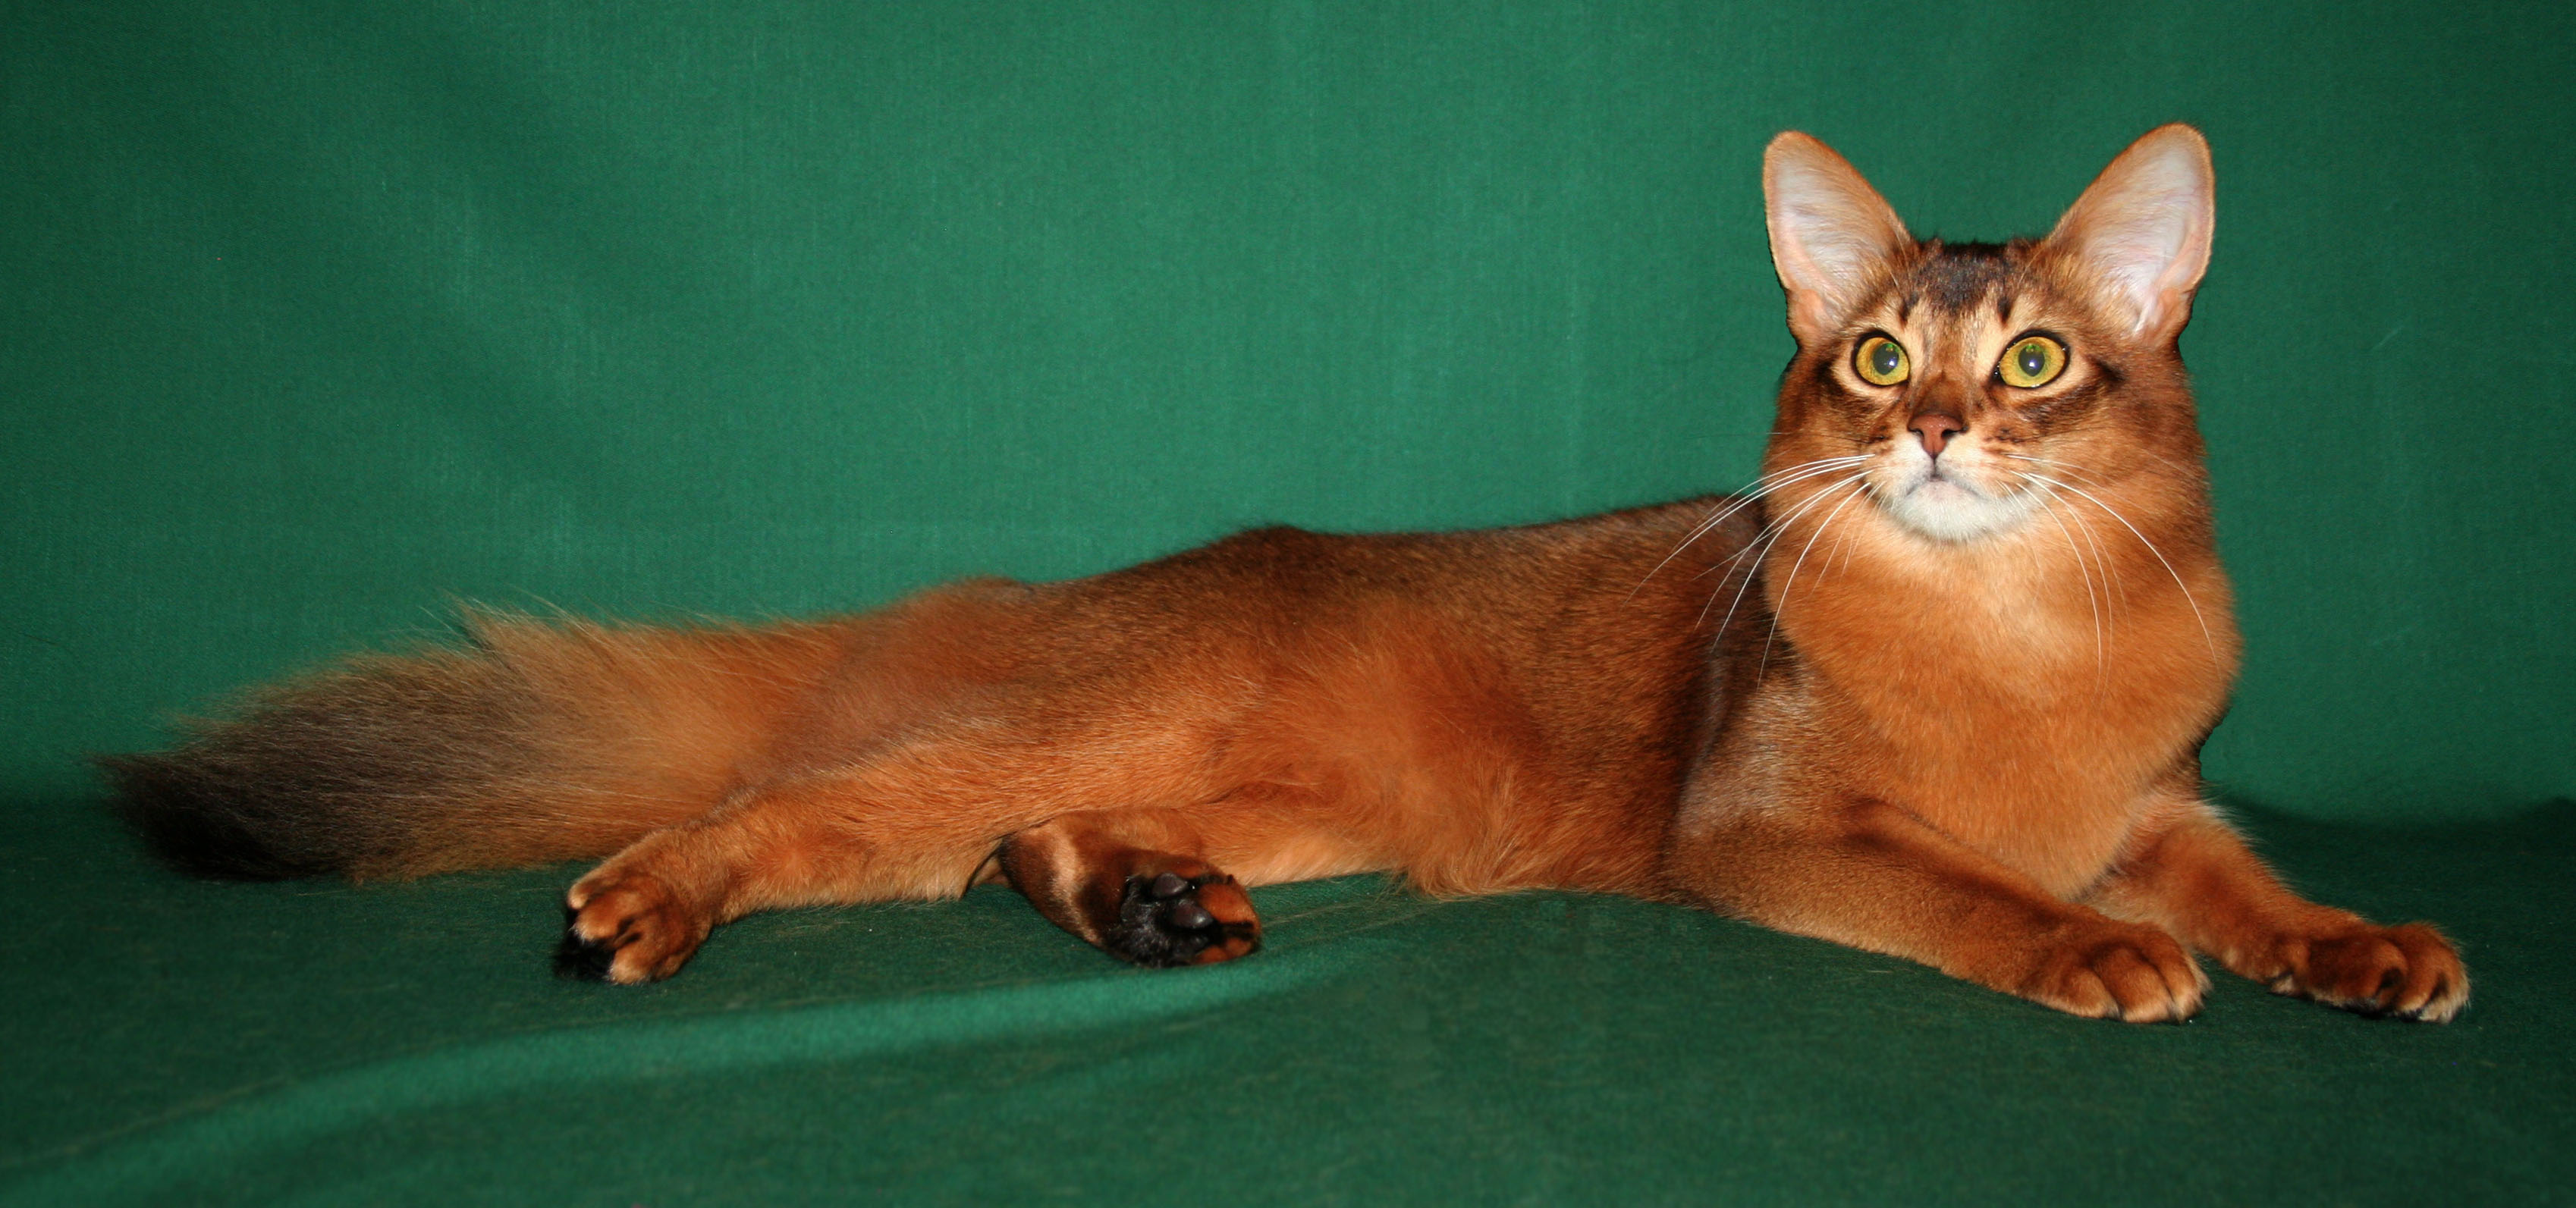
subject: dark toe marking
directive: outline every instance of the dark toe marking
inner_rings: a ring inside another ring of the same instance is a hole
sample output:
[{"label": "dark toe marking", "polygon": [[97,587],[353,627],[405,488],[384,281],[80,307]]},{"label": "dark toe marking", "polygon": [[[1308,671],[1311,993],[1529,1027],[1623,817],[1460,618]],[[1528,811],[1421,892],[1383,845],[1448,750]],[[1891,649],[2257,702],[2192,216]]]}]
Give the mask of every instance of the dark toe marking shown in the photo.
[{"label": "dark toe marking", "polygon": [[1232,880],[1220,873],[1190,879],[1168,872],[1149,878],[1139,875],[1126,878],[1117,923],[1107,932],[1105,947],[1115,954],[1140,965],[1166,967],[1187,964],[1204,951],[1239,932],[1248,938],[1251,929],[1223,924],[1197,900],[1200,886]]},{"label": "dark toe marking", "polygon": [[615,942],[604,944],[588,940],[580,935],[569,921],[555,953],[553,962],[556,976],[572,979],[598,981],[606,981],[617,949]]}]

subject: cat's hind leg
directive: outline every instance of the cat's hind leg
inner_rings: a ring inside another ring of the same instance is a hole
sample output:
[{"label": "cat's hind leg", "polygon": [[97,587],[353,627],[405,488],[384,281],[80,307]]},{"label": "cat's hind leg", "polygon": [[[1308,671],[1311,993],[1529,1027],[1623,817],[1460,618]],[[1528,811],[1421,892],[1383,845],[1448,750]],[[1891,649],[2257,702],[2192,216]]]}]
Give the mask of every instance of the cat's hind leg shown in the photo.
[{"label": "cat's hind leg", "polygon": [[1155,967],[1213,963],[1250,954],[1261,945],[1261,926],[1248,896],[1235,879],[1185,851],[1196,847],[1184,829],[1148,813],[1122,816],[1086,814],[1065,815],[1010,835],[997,854],[1001,874],[1050,920],[1105,951],[1136,964]]},{"label": "cat's hind leg", "polygon": [[[1003,842],[1024,852],[1013,880],[1057,922],[1131,960],[1165,964],[1242,955],[1258,942],[1258,925],[1239,886],[1204,862],[1196,836],[1169,810],[1137,810],[1122,803],[1173,795],[1206,801],[1219,794],[1198,769],[1199,745],[1169,740],[1140,753],[1133,734],[963,726],[883,748],[856,764],[746,789],[705,817],[651,833],[580,879],[566,895],[569,917],[557,965],[565,973],[630,984],[668,977],[684,963],[714,927],[754,911],[883,900],[951,898],[963,892]],[[1143,885],[1140,901],[1125,897],[1131,883]]]}]

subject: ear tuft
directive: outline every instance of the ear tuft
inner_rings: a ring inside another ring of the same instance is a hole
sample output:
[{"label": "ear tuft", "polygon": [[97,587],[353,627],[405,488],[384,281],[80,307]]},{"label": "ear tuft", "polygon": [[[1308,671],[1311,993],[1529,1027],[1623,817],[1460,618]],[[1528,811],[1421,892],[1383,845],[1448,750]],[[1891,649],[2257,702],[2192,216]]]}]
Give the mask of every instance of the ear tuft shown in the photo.
[{"label": "ear tuft", "polygon": [[1822,141],[1792,130],[1778,135],[1766,148],[1764,170],[1766,214],[1775,269],[1788,296],[1790,326],[1803,344],[1830,338],[1889,261],[1914,242],[1894,213],[1858,172]]},{"label": "ear tuft", "polygon": [[2208,264],[2214,220],[2214,180],[2207,143],[2195,128],[2176,122],[2148,132],[2119,155],[2067,211],[2042,246],[2089,277],[2100,301],[2131,322],[2131,335],[2170,340],[2188,319],[2190,300]]}]

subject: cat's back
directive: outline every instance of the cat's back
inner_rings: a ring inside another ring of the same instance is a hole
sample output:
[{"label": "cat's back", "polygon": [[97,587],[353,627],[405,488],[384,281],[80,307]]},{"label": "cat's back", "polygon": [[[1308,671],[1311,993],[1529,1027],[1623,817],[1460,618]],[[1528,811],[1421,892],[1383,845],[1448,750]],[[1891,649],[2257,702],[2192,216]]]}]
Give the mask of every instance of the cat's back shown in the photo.
[{"label": "cat's back", "polygon": [[1727,615],[1760,609],[1760,589],[1743,590],[1753,559],[1743,554],[1759,527],[1759,505],[1722,497],[1704,497],[1540,524],[1452,532],[1331,534],[1286,527],[1261,528],[1101,576],[1030,587],[981,623],[1009,677],[1095,685],[1102,699],[1155,701],[1155,710],[1240,718],[1282,698],[1406,701],[1403,716],[1441,728],[1472,715],[1477,727],[1522,729],[1544,745],[1591,749],[1663,743],[1694,706],[1712,638]]},{"label": "cat's back", "polygon": [[1609,615],[1653,609],[1696,591],[1704,596],[1731,557],[1744,549],[1759,526],[1758,508],[1734,497],[1706,496],[1550,522],[1473,530],[1344,534],[1275,526],[1244,531],[1175,555],[1067,586],[1086,596],[1177,606],[1198,597],[1246,613],[1274,604],[1307,623],[1338,610],[1395,607],[1456,613],[1480,623],[1543,625],[1568,613]]},{"label": "cat's back", "polygon": [[1713,638],[1731,612],[1740,627],[1764,607],[1747,550],[1761,527],[1759,503],[1714,495],[1534,525],[1447,532],[1343,535],[1284,528],[1258,529],[1085,584],[1078,611],[1143,627],[1151,636],[1120,644],[1136,662],[1198,667],[1253,687],[1321,699],[1399,700],[1406,725],[1520,734],[1562,766],[1616,762],[1687,743],[1700,715]]}]

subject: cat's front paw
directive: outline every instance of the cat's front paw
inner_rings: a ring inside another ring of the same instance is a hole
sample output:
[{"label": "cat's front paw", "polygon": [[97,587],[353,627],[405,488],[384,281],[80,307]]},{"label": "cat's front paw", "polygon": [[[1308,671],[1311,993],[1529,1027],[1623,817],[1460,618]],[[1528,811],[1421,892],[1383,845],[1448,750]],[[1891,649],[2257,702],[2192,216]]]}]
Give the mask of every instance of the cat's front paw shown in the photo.
[{"label": "cat's front paw", "polygon": [[2096,918],[2073,920],[2050,931],[2033,968],[2013,990],[2023,997],[2074,1014],[2135,1022],[2182,1022],[2197,1014],[2209,983],[2182,943],[2155,926]]},{"label": "cat's front paw", "polygon": [[2275,942],[2266,967],[2249,974],[2279,994],[2305,998],[2365,1015],[2447,1023],[2467,1006],[2470,983],[2464,965],[2453,947],[2434,927],[2416,922],[2387,928],[2359,922],[2348,928],[2316,935],[2284,936]]},{"label": "cat's front paw", "polygon": [[630,985],[670,977],[689,959],[713,928],[714,915],[650,873],[610,865],[590,873],[569,891],[566,902],[567,926],[555,957],[558,974]]}]

